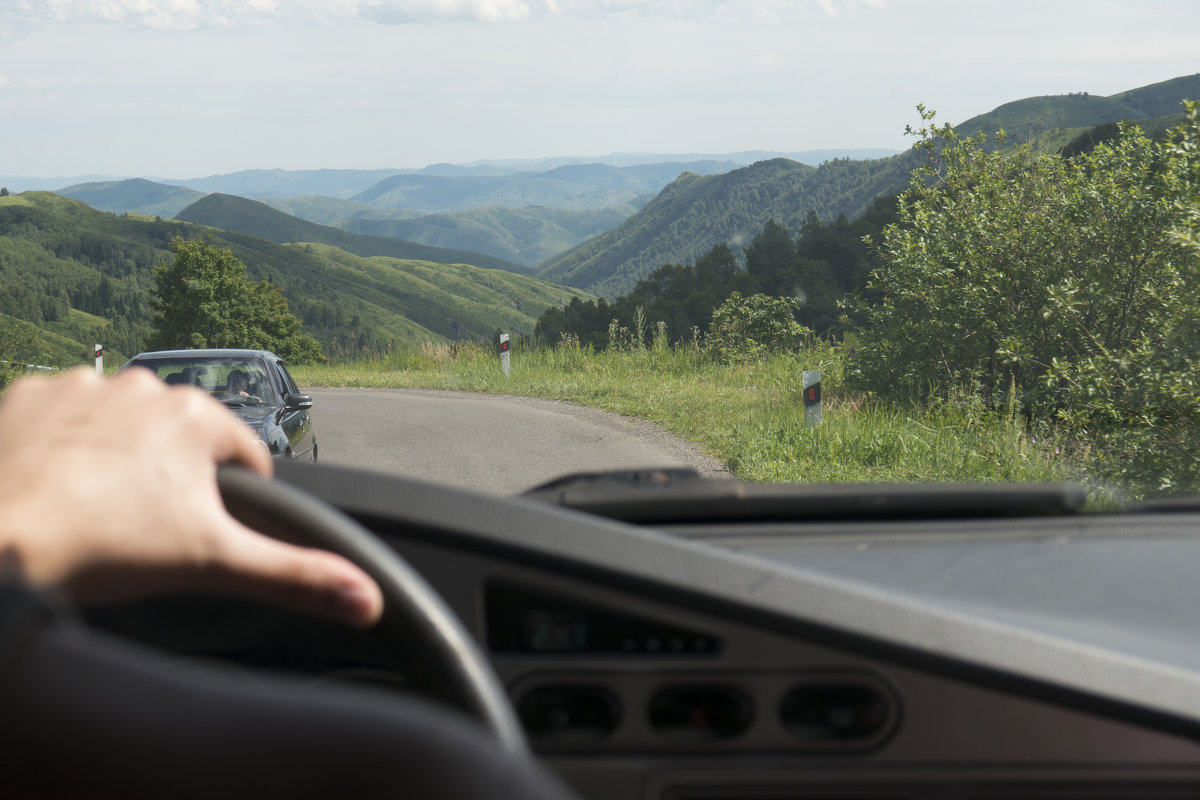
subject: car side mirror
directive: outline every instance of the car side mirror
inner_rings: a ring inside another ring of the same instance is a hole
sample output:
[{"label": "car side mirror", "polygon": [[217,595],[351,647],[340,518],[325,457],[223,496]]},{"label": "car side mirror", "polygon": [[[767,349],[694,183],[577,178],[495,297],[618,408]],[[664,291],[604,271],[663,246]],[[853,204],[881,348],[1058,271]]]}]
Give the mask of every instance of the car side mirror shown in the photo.
[{"label": "car side mirror", "polygon": [[290,410],[311,409],[313,402],[311,395],[301,394],[289,394],[284,397],[285,406]]}]

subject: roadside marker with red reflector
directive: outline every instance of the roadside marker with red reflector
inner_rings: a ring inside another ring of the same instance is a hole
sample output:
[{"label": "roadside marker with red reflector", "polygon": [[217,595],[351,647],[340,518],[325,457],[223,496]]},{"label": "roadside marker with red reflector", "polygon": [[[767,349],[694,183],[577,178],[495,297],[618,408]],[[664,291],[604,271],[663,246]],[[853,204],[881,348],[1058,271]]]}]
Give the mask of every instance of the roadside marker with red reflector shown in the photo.
[{"label": "roadside marker with red reflector", "polygon": [[821,386],[820,371],[802,371],[802,394],[804,406],[805,424],[810,427],[818,425],[822,422]]}]

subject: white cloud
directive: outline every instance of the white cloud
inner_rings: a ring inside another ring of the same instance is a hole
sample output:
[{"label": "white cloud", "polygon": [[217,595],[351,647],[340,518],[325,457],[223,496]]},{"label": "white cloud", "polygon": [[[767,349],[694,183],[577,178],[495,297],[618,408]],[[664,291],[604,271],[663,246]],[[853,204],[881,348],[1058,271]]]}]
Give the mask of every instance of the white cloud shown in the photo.
[{"label": "white cloud", "polygon": [[[218,27],[233,27],[265,21],[281,16],[280,0],[6,0],[0,7],[0,41],[12,41],[44,26],[95,22],[158,30],[187,30]],[[302,0],[298,6],[316,8],[324,5]],[[354,4],[352,0],[341,4],[352,10]]]},{"label": "white cloud", "polygon": [[442,21],[471,21],[494,22],[524,19],[532,13],[531,4],[522,0],[361,0],[358,11],[361,16],[372,21],[388,24],[418,23]]},{"label": "white cloud", "polygon": [[885,9],[888,4],[887,0],[811,0],[826,15],[836,16],[843,12],[858,13]]},{"label": "white cloud", "polygon": [[0,74],[0,88],[7,86],[10,83],[8,78]]},{"label": "white cloud", "polygon": [[40,80],[34,77],[30,77],[26,79],[26,81],[28,86],[35,89],[40,89],[45,88],[45,84]]},{"label": "white cloud", "polygon": [[[501,23],[540,17],[571,17],[590,18],[633,15],[690,20],[710,19],[726,23],[773,22],[797,8],[795,0],[3,0],[0,4],[0,42],[16,40],[41,27],[93,22],[156,30],[188,30],[237,27],[271,22],[318,23],[358,18],[384,24],[451,22]],[[883,7],[885,0],[811,0],[827,13]]]}]

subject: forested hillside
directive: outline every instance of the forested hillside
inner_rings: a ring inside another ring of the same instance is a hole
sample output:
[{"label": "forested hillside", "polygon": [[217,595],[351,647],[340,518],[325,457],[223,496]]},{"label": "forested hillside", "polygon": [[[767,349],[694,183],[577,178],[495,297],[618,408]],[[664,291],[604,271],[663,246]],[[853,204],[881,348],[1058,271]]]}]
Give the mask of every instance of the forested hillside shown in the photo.
[{"label": "forested hillside", "polygon": [[823,339],[838,338],[857,324],[839,304],[852,296],[870,294],[867,286],[870,273],[880,262],[863,240],[867,235],[877,240],[886,226],[897,220],[896,196],[885,196],[875,199],[866,212],[851,223],[844,215],[828,225],[811,213],[795,239],[778,223],[770,219],[744,250],[746,268],[741,270],[730,247],[722,243],[690,264],[663,264],[637,283],[631,291],[611,301],[574,299],[566,307],[549,307],[537,322],[537,334],[542,342],[559,342],[564,336],[602,351],[611,345],[614,332],[631,331],[634,339],[643,341],[653,334],[646,325],[660,326],[669,342],[696,342],[709,334],[714,312],[736,291],[745,296],[761,294],[785,298],[795,303],[791,316]]},{"label": "forested hillside", "polygon": [[700,176],[693,174],[682,176],[639,212],[614,229],[544,263],[537,275],[545,280],[572,285],[609,298],[631,291],[637,282],[661,265],[691,263],[721,242],[740,248],[749,243],[772,218],[796,234],[812,212],[823,220],[860,216],[878,194],[893,194],[904,187],[914,162],[910,153],[873,161],[832,161],[815,168],[784,159],[761,162],[722,175]]},{"label": "forested hillside", "polygon": [[138,352],[149,332],[152,268],[170,259],[169,242],[175,237],[210,239],[217,246],[229,249],[246,264],[249,277],[277,285],[328,355],[347,356],[384,350],[393,342],[490,337],[498,326],[519,333],[533,333],[536,318],[547,306],[567,302],[578,293],[505,271],[385,257],[362,258],[319,243],[282,245],[254,236],[228,232],[174,220],[99,212],[80,202],[49,193],[29,192],[0,198],[0,336],[10,356],[33,363],[72,364],[89,359],[94,343],[103,343],[115,359]]}]

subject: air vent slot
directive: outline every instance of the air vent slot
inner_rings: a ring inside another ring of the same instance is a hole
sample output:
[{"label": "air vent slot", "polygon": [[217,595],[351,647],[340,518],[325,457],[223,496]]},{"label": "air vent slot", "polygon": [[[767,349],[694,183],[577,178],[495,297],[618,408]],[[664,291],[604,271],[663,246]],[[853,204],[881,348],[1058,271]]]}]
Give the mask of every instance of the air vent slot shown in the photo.
[{"label": "air vent slot", "polygon": [[746,730],[753,719],[753,707],[748,697],[736,688],[721,686],[673,687],[660,691],[650,701],[648,710],[650,725],[658,735],[673,742],[700,742],[733,738]]},{"label": "air vent slot", "polygon": [[782,724],[788,732],[802,742],[814,744],[863,742],[871,740],[888,730],[896,714],[889,699],[881,690],[866,684],[815,683],[796,687],[783,700],[780,711]]},{"label": "air vent slot", "polygon": [[577,744],[602,740],[613,732],[620,724],[620,708],[616,697],[606,690],[597,687],[579,686],[546,686],[526,692],[517,703],[518,715],[529,738],[544,744]]}]

